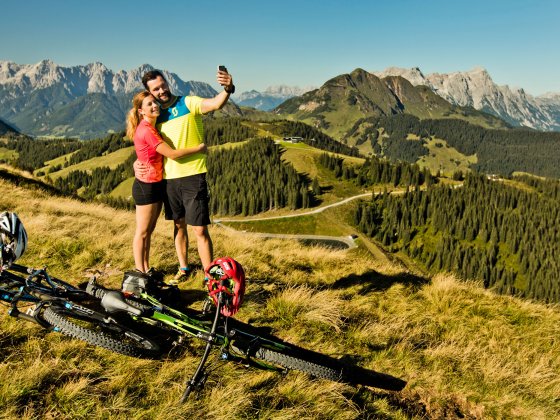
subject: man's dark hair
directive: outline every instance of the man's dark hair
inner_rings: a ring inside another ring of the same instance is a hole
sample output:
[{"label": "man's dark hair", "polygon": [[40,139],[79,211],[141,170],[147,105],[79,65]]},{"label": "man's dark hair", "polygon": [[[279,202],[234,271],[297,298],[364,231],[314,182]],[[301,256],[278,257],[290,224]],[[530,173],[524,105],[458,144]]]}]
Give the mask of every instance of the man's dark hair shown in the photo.
[{"label": "man's dark hair", "polygon": [[158,70],[152,70],[145,73],[142,78],[142,83],[145,88],[145,89],[149,91],[147,84],[147,82],[156,79],[157,77],[161,77],[165,80],[166,80],[163,74]]}]

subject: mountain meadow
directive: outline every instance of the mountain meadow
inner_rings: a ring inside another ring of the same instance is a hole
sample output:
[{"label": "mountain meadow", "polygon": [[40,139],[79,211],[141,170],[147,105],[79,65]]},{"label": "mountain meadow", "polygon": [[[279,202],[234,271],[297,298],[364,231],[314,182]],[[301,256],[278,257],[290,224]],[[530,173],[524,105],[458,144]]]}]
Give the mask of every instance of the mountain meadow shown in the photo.
[{"label": "mountain meadow", "polygon": [[[244,265],[248,278],[246,301],[237,318],[254,326],[270,328],[274,335],[295,344],[407,380],[407,388],[399,392],[354,387],[317,379],[293,371],[283,375],[216,361],[204,390],[181,405],[177,402],[202,352],[202,343],[191,342],[163,360],[141,360],[114,354],[7,316],[7,309],[0,314],[2,359],[0,366],[0,407],[4,418],[214,418],[218,419],[281,418],[341,418],[555,418],[559,412],[560,311],[556,306],[498,294],[484,289],[480,282],[464,281],[447,272],[421,276],[391,258],[374,258],[364,245],[349,251],[305,246],[293,241],[260,239],[254,235],[211,226],[216,255],[231,255]],[[5,194],[0,209],[18,212],[30,236],[28,251],[19,262],[32,266],[47,266],[51,274],[75,284],[83,283],[95,270],[101,273],[100,282],[107,286],[119,287],[123,271],[132,266],[131,240],[134,232],[134,213],[53,195],[35,186],[17,186],[13,181],[1,180],[0,185]],[[171,275],[176,270],[170,223],[160,220],[155,232],[152,250],[152,263]],[[180,285],[184,304],[199,309],[203,298],[201,271],[194,274],[191,280]],[[196,250],[189,248],[192,262],[197,263]]]},{"label": "mountain meadow", "polygon": [[[293,344],[407,381],[405,389],[395,392],[317,380],[299,372],[273,373],[212,359],[212,369],[205,388],[181,406],[179,399],[203,352],[203,343],[189,341],[160,360],[142,360],[114,354],[8,316],[8,305],[0,314],[0,409],[6,419],[95,418],[327,419],[494,418],[545,419],[560,417],[560,200],[560,133],[511,126],[495,115],[447,101],[427,86],[415,85],[397,74],[383,77],[358,69],[330,80],[321,87],[285,101],[270,112],[232,105],[229,110],[204,117],[213,223],[210,227],[216,257],[230,255],[244,266],[248,279],[246,301],[236,318]],[[132,197],[134,145],[118,131],[89,140],[74,138],[33,138],[20,133],[7,122],[0,125],[0,186],[4,192],[0,210],[17,211],[29,234],[29,248],[19,263],[37,267],[47,266],[50,274],[80,286],[95,272],[104,286],[119,288],[124,272],[133,266],[131,245],[135,227]],[[171,279],[177,268],[171,224],[161,217],[153,237],[151,262]],[[205,294],[196,246],[190,243],[189,259],[196,269],[189,281],[179,284],[182,306],[200,310]],[[43,109],[37,126],[93,135],[89,128],[66,128],[64,118],[47,122],[49,111]],[[69,115],[87,115],[82,94],[67,98]],[[123,107],[130,92],[123,87],[109,95]],[[37,105],[45,94],[31,93],[28,102]],[[98,107],[103,103],[103,94],[95,93]],[[342,241],[352,246],[332,246]]]}]

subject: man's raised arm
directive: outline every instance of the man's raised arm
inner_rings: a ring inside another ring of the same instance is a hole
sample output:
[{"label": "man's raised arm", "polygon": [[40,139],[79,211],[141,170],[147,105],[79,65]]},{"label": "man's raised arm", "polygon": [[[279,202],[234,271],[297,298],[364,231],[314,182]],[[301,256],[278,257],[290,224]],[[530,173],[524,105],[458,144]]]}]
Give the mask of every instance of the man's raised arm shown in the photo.
[{"label": "man's raised arm", "polygon": [[201,110],[203,114],[221,109],[227,102],[231,94],[234,93],[235,89],[231,75],[225,70],[218,70],[217,76],[217,80],[220,85],[224,87],[224,91],[218,93],[215,97],[211,98],[206,98],[202,100],[201,106]]}]

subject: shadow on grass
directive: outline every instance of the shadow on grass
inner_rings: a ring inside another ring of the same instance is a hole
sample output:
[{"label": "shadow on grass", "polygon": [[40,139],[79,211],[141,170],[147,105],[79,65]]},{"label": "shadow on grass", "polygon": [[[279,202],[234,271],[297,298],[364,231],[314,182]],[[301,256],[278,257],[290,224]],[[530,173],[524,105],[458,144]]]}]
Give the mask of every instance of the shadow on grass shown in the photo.
[{"label": "shadow on grass", "polygon": [[[182,305],[189,306],[197,302],[203,301],[208,295],[208,291],[201,288],[197,289],[191,289],[179,290],[178,298],[176,301],[166,302],[165,303],[171,306],[177,306],[177,304]],[[176,309],[181,309],[180,307]],[[192,286],[195,287],[195,285]]]},{"label": "shadow on grass", "polygon": [[397,283],[415,290],[419,290],[422,286],[429,284],[430,280],[410,273],[404,273],[391,276],[385,275],[372,270],[360,275],[352,274],[342,278],[329,285],[325,285],[324,288],[335,289],[345,289],[357,286],[361,289],[356,293],[363,295],[377,291],[385,291]]},{"label": "shadow on grass", "polygon": [[[273,329],[269,326],[255,326],[233,318],[222,319],[218,331],[228,330],[233,340],[233,346],[249,356],[248,360],[244,358],[239,360],[257,368],[262,366],[258,359],[271,364],[302,371],[314,376],[327,378],[354,385],[363,385],[393,391],[400,391],[405,387],[406,381],[387,374],[363,368],[358,365],[359,360],[355,356],[345,355],[339,359],[311,350],[306,349],[292,344],[272,335]],[[214,317],[214,313],[204,314],[200,311],[188,307],[179,309],[188,316],[206,324],[208,330]],[[179,349],[171,350],[166,357],[172,359],[179,357],[183,353]],[[182,299],[195,297],[193,291],[180,291],[187,296]],[[188,336],[183,345],[187,345],[192,341]],[[206,294],[196,290],[201,296]],[[231,356],[233,361],[239,357]]]},{"label": "shadow on grass", "polygon": [[[357,365],[354,357],[346,355],[339,359],[291,344],[271,335],[272,328],[266,326],[257,327],[231,318],[228,322],[231,329],[239,331],[234,335],[242,339],[234,344],[243,349],[243,342],[247,341],[247,352],[253,355],[258,354],[260,348],[267,347],[273,353],[267,357],[272,357],[269,362],[275,358],[289,364],[283,366],[292,365],[292,369],[300,370],[315,376],[320,376],[325,373],[325,368],[334,370],[338,381],[354,385],[363,385],[393,391],[401,391],[406,385],[406,381],[391,375],[363,368]],[[263,345],[267,340],[274,342],[267,345]],[[246,339],[246,335],[254,336]],[[274,353],[279,353],[275,357]],[[312,374],[317,371],[317,375]]]},{"label": "shadow on grass", "polygon": [[251,284],[251,288],[248,290],[246,289],[244,297],[244,301],[247,302],[251,301],[260,304],[265,304],[270,297],[278,291],[270,288],[268,291],[265,287],[267,285],[273,284],[274,280],[269,279],[247,278],[247,284]]}]

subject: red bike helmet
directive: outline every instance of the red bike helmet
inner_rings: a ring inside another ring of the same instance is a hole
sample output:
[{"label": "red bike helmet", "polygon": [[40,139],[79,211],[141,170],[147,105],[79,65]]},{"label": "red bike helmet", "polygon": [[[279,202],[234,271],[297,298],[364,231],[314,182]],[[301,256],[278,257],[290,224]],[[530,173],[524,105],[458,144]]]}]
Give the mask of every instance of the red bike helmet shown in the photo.
[{"label": "red bike helmet", "polygon": [[208,280],[207,284],[209,295],[216,306],[218,303],[218,293],[223,292],[225,297],[221,311],[223,315],[229,317],[237,313],[242,303],[245,290],[245,275],[243,267],[231,257],[223,257],[213,261],[205,271],[206,276]]}]

